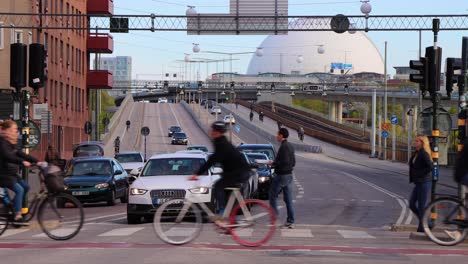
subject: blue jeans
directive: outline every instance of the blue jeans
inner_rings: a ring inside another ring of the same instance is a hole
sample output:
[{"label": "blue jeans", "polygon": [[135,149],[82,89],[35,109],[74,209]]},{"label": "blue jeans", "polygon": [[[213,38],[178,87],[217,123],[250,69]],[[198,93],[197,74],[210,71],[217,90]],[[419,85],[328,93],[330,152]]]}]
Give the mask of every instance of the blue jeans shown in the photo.
[{"label": "blue jeans", "polygon": [[277,175],[273,177],[269,192],[269,201],[271,206],[277,215],[279,215],[277,205],[277,198],[281,191],[283,192],[283,199],[286,204],[287,212],[287,223],[295,223],[294,214],[293,201],[292,181],[293,177],[292,174],[285,174],[283,175]]},{"label": "blue jeans", "polygon": [[431,188],[432,182],[428,181],[427,182],[415,183],[415,186],[412,192],[409,203],[409,206],[412,212],[418,217],[419,221],[418,229],[417,230],[418,232],[422,232],[424,231],[422,223],[423,214],[426,207],[427,203],[428,194]]},{"label": "blue jeans", "polygon": [[13,200],[15,213],[21,213],[21,209],[22,209],[24,195],[28,192],[30,188],[28,184],[23,180],[20,180],[19,182],[14,185],[12,190],[15,194],[15,196]]}]

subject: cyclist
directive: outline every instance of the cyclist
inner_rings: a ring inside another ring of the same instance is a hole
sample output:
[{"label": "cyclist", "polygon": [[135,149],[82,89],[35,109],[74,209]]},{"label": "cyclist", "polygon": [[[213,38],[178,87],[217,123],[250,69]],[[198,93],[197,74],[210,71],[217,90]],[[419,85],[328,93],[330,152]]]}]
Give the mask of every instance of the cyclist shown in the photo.
[{"label": "cyclist", "polygon": [[259,119],[262,123],[263,121],[264,114],[263,111],[260,111],[259,115]]},{"label": "cyclist", "polygon": [[249,115],[250,120],[252,123],[254,116],[254,114],[252,110]]},{"label": "cyclist", "polygon": [[119,154],[120,144],[120,138],[121,137],[117,136],[114,141],[115,155]]},{"label": "cyclist", "polygon": [[29,186],[18,174],[19,166],[30,167],[32,163],[38,163],[37,159],[24,153],[17,147],[18,135],[18,127],[15,121],[9,120],[0,124],[1,133],[0,138],[0,187],[5,187],[13,191],[15,194],[13,201],[15,214],[14,221],[17,224],[23,224],[23,219],[21,210],[24,196],[29,190]]},{"label": "cyclist", "polygon": [[249,176],[250,167],[243,156],[228,140],[225,135],[227,128],[225,123],[221,121],[216,121],[211,125],[211,129],[209,135],[214,144],[215,151],[209,158],[207,162],[202,165],[189,179],[192,180],[198,180],[198,175],[201,175],[216,163],[220,164],[223,170],[221,177],[222,178],[215,183],[214,189],[216,200],[218,204],[218,215],[215,221],[220,221],[226,203],[225,198],[225,188],[235,186],[241,183],[244,183],[248,180]]},{"label": "cyclist", "polygon": [[302,126],[301,125],[298,129],[298,136],[301,142],[303,141],[304,137],[304,130]]},{"label": "cyclist", "polygon": [[128,128],[129,130],[131,124],[130,120],[127,120],[126,123],[126,129],[128,132]]}]

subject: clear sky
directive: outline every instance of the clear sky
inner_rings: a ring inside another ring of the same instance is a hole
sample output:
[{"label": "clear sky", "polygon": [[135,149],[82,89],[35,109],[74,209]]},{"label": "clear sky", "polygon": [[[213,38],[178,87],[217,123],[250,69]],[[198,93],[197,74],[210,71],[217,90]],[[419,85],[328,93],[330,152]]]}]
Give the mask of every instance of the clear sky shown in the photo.
[{"label": "clear sky", "polygon": [[[113,34],[115,43],[114,54],[111,56],[133,56],[133,77],[140,79],[161,79],[162,72],[178,72],[182,66],[176,60],[183,60],[186,53],[192,53],[192,43],[199,43],[202,50],[206,50],[226,52],[235,52],[254,51],[266,36],[262,35],[254,36],[200,36],[188,35],[184,32],[149,32],[143,31],[133,32],[131,30],[129,34]],[[194,5],[199,13],[229,13],[229,0],[114,0],[115,14],[133,14],[184,15],[188,5]],[[371,15],[405,15],[448,14],[467,14],[468,0],[370,0],[373,9]],[[368,35],[379,49],[382,55],[384,54],[384,42],[388,41],[388,59],[389,73],[394,74],[393,66],[407,66],[409,60],[418,58],[418,32],[369,32]],[[289,15],[334,15],[338,14],[353,15],[361,15],[359,1],[345,0],[289,0]],[[443,58],[448,57],[461,57],[461,44],[462,36],[468,36],[468,32],[458,31],[441,31],[439,35],[439,44],[443,49]],[[245,74],[251,55],[238,56],[239,61],[233,61],[233,71]],[[422,48],[432,45],[433,39],[433,32],[422,32]],[[216,66],[212,63],[209,67],[209,72],[216,72]],[[207,66],[202,66],[202,77],[204,78]],[[215,59],[223,59],[222,55],[207,57]],[[229,71],[229,63],[225,62],[224,71]],[[207,58],[206,54],[192,56]],[[222,72],[222,62],[217,70]]]}]

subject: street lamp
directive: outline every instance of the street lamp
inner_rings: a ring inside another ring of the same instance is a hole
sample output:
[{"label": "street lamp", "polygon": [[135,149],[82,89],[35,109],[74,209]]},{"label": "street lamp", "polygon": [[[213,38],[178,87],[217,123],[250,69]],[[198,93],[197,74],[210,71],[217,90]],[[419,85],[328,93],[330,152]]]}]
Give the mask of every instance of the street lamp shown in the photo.
[{"label": "street lamp", "polygon": [[197,15],[197,10],[196,12],[195,6],[187,6],[188,8],[186,11],[186,16],[193,16]]},{"label": "street lamp", "polygon": [[355,34],[356,32],[356,27],[355,23],[350,23],[350,25],[348,31],[349,34]]},{"label": "street lamp", "polygon": [[319,54],[324,54],[325,52],[325,48],[323,46],[325,45],[315,45],[318,46],[317,51]]},{"label": "street lamp", "polygon": [[372,7],[370,3],[368,2],[371,0],[361,0],[362,6],[361,4],[360,10],[365,16],[366,17],[366,21],[365,32],[368,32],[368,19],[370,12],[371,14],[372,8]]},{"label": "street lamp", "polygon": [[275,112],[275,102],[274,98],[275,90],[275,85],[273,82],[271,85],[271,90],[272,104],[271,111],[274,112]]},{"label": "street lamp", "polygon": [[296,60],[298,64],[299,62],[299,64],[303,62],[304,60],[303,56],[302,55],[298,55],[297,59]]},{"label": "street lamp", "polygon": [[200,47],[198,43],[193,43],[193,46],[192,51],[195,53],[199,53],[200,51]]}]

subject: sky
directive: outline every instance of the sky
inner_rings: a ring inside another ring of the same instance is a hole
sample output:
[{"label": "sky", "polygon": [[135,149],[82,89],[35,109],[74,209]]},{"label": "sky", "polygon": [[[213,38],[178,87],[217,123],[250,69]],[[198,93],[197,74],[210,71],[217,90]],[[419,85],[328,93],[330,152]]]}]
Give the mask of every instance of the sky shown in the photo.
[{"label": "sky", "polygon": [[[218,36],[214,35],[206,36],[188,35],[184,32],[169,32],[131,31],[127,34],[113,33],[114,43],[114,53],[110,56],[132,56],[133,64],[133,78],[140,79],[162,79],[162,74],[168,72],[179,72],[186,53],[192,55],[192,43],[199,43],[202,50],[226,52],[243,52],[254,51],[267,35],[243,36]],[[121,15],[129,14],[134,15],[154,14],[161,15],[185,15],[187,5],[196,6],[197,13],[229,13],[229,0],[114,0],[114,15]],[[468,0],[371,0],[372,10],[371,15],[423,15],[446,14],[466,14],[468,9]],[[389,74],[394,74],[393,66],[407,66],[409,60],[418,58],[419,38],[419,32],[403,32],[372,32],[366,33],[383,55],[385,40],[388,44],[388,64]],[[353,15],[362,15],[360,11],[361,1],[345,0],[289,0],[289,16],[297,16],[334,15],[338,14]],[[463,35],[468,36],[468,32],[458,31],[440,31],[439,36],[439,46],[443,48],[443,61],[448,57],[461,57],[461,45]],[[239,55],[233,63],[233,72],[246,73],[251,55]],[[218,64],[218,70],[214,64],[208,64],[208,72],[229,71],[229,62]],[[431,46],[433,42],[433,33],[428,31],[422,33],[422,47]],[[195,58],[199,57],[217,59],[228,59],[219,55],[209,57],[205,54],[191,56]],[[201,74],[203,79],[206,75],[206,66],[202,65]]]}]

